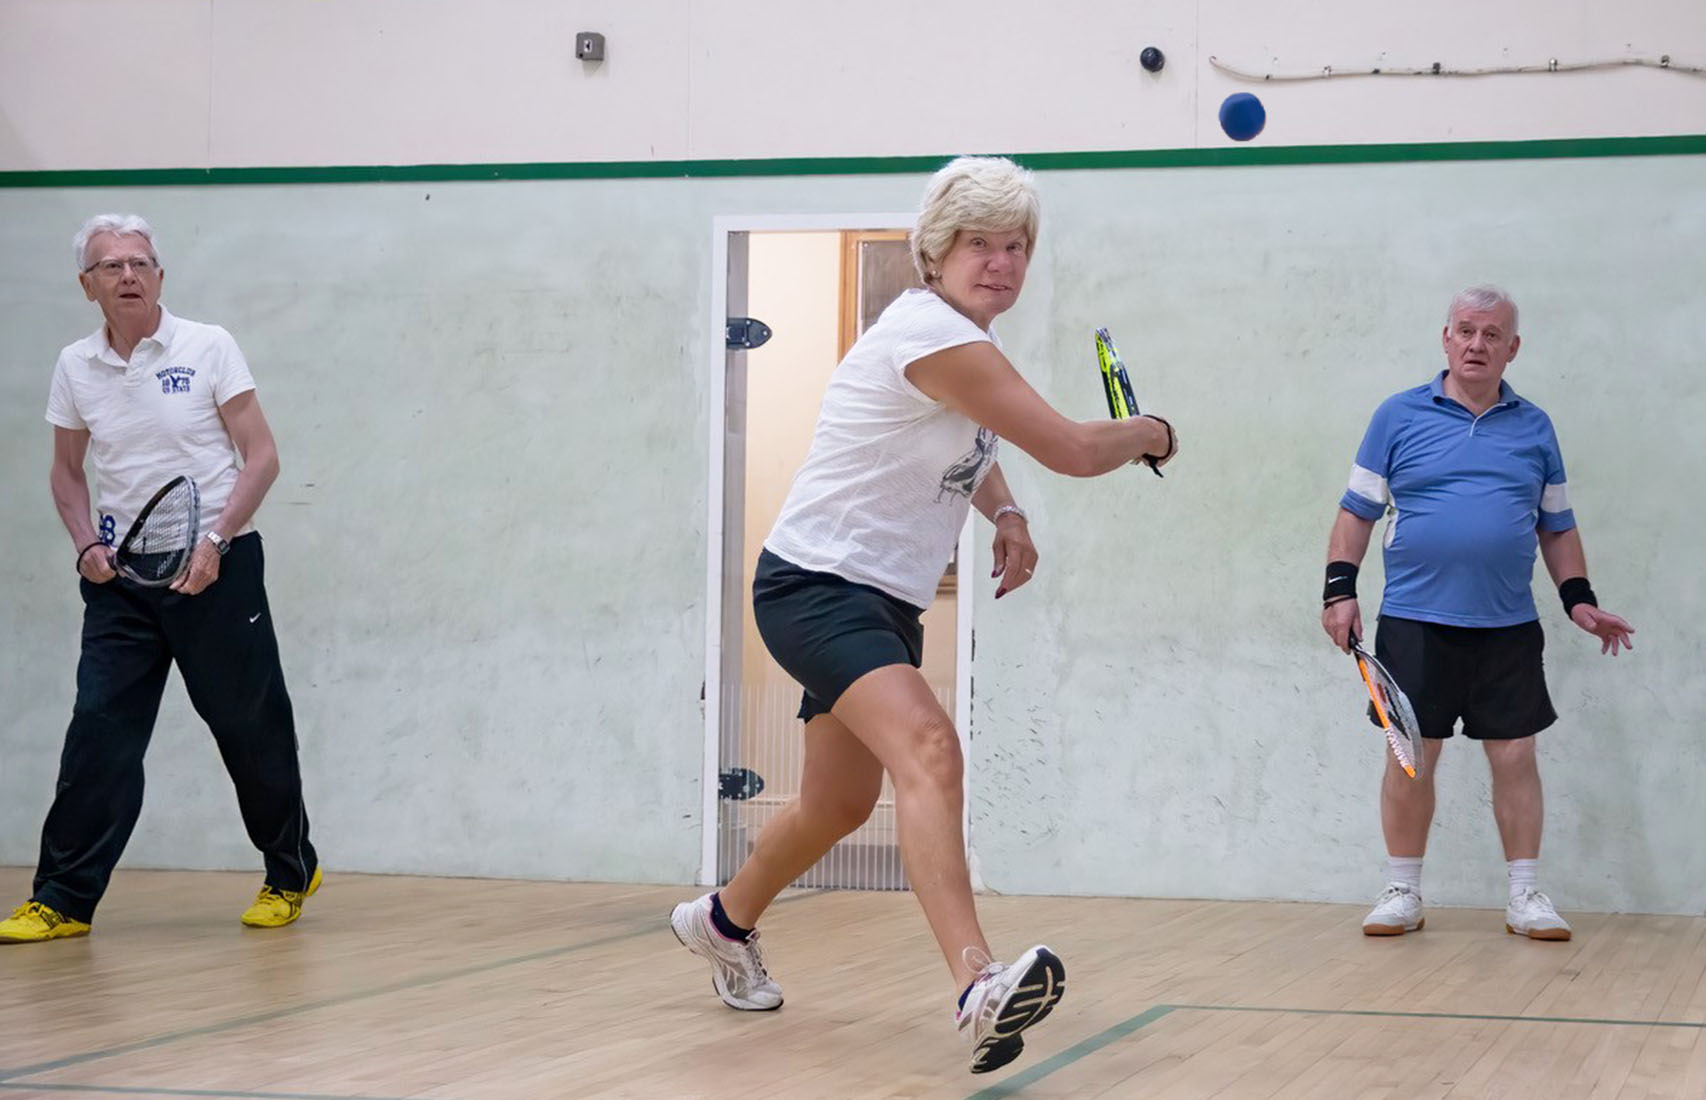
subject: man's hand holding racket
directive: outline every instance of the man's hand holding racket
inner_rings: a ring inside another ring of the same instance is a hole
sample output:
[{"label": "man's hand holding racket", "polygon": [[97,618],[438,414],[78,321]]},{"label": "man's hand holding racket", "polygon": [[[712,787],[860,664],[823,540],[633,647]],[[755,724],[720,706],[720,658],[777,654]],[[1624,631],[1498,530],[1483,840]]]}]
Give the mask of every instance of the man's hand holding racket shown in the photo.
[{"label": "man's hand holding racket", "polygon": [[1363,626],[1357,599],[1353,596],[1326,604],[1323,608],[1321,619],[1324,630],[1341,651],[1349,655],[1352,651],[1351,639],[1363,637]]},{"label": "man's hand holding racket", "polygon": [[106,584],[118,576],[113,564],[113,548],[97,541],[88,545],[79,556],[77,563],[77,571],[80,576],[94,584]]},{"label": "man's hand holding racket", "polygon": [[218,580],[220,568],[220,556],[214,544],[206,539],[201,539],[193,550],[188,567],[170,586],[170,590],[186,595],[197,595]]}]

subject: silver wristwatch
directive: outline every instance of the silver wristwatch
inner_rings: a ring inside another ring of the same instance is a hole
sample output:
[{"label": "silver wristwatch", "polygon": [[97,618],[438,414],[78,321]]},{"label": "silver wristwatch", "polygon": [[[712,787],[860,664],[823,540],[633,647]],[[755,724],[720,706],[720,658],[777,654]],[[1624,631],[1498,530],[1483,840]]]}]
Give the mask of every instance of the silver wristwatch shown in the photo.
[{"label": "silver wristwatch", "polygon": [[205,538],[212,543],[221,557],[225,556],[228,552],[230,548],[230,542],[219,534],[218,531],[210,530],[205,533]]}]

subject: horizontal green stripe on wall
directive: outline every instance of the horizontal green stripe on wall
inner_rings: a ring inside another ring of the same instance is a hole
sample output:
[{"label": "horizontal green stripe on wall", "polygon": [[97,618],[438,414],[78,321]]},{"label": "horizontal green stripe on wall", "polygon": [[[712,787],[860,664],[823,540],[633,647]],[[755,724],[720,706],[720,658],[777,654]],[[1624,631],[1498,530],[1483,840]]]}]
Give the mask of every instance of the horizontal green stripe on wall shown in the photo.
[{"label": "horizontal green stripe on wall", "polygon": [[[254,185],[574,179],[784,177],[920,173],[934,170],[949,158],[949,154],[926,156],[793,158],[766,159],[476,164],[10,171],[0,173],[0,188],[129,187],[205,185]],[[1008,154],[1037,170],[1066,170],[1328,164],[1652,156],[1706,154],[1706,134],[1515,141],[1247,147]]]}]

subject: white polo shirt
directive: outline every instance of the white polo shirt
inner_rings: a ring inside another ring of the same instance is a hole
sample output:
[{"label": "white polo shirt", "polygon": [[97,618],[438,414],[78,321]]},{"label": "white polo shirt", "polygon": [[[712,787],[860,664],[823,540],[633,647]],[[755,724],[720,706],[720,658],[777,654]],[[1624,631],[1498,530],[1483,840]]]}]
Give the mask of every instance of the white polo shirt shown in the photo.
[{"label": "white polo shirt", "polygon": [[116,544],[151,496],[176,475],[188,475],[198,484],[203,531],[210,529],[223,510],[239,472],[239,454],[217,410],[229,400],[256,388],[247,364],[231,335],[221,327],[173,317],[163,306],[157,332],[140,340],[127,363],[110,347],[105,326],[61,350],[53,375],[45,419],[56,427],[90,431],[98,534],[107,543]]},{"label": "white polo shirt", "polygon": [[765,546],[795,565],[869,585],[918,608],[928,608],[953,552],[973,495],[996,459],[999,441],[993,433],[918,390],[904,374],[908,365],[938,351],[974,343],[998,341],[930,290],[906,290],[856,342],[833,373],[825,395],[808,457],[795,479]]}]

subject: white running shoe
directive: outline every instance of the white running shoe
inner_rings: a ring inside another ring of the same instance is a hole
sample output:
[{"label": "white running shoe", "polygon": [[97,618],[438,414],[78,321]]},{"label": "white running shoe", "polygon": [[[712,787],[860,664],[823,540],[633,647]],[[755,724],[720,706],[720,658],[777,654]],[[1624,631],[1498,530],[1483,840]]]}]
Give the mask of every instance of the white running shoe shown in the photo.
[{"label": "white running shoe", "polygon": [[713,967],[713,986],[722,1001],[732,1008],[748,1011],[767,1011],[779,1008],[783,1002],[782,990],[767,974],[758,944],[759,934],[755,929],[746,941],[731,940],[718,931],[712,920],[711,894],[707,894],[695,900],[678,904],[672,912],[670,921],[673,932],[680,942],[695,954],[708,959]]},{"label": "white running shoe", "polygon": [[1407,884],[1393,882],[1379,895],[1374,906],[1362,922],[1362,933],[1371,936],[1394,936],[1422,929],[1425,925],[1420,894]]},{"label": "white running shoe", "polygon": [[1506,914],[1506,931],[1539,940],[1568,941],[1572,936],[1571,927],[1558,913],[1547,895],[1528,886],[1509,902]]},{"label": "white running shoe", "polygon": [[1064,964],[1048,947],[1035,945],[1010,965],[990,961],[983,967],[956,1012],[956,1028],[967,1033],[972,1046],[970,1070],[974,1074],[992,1071],[1010,1062],[1022,1052],[1024,1043],[1021,1033],[1047,1016],[1064,992],[1065,980]]}]

